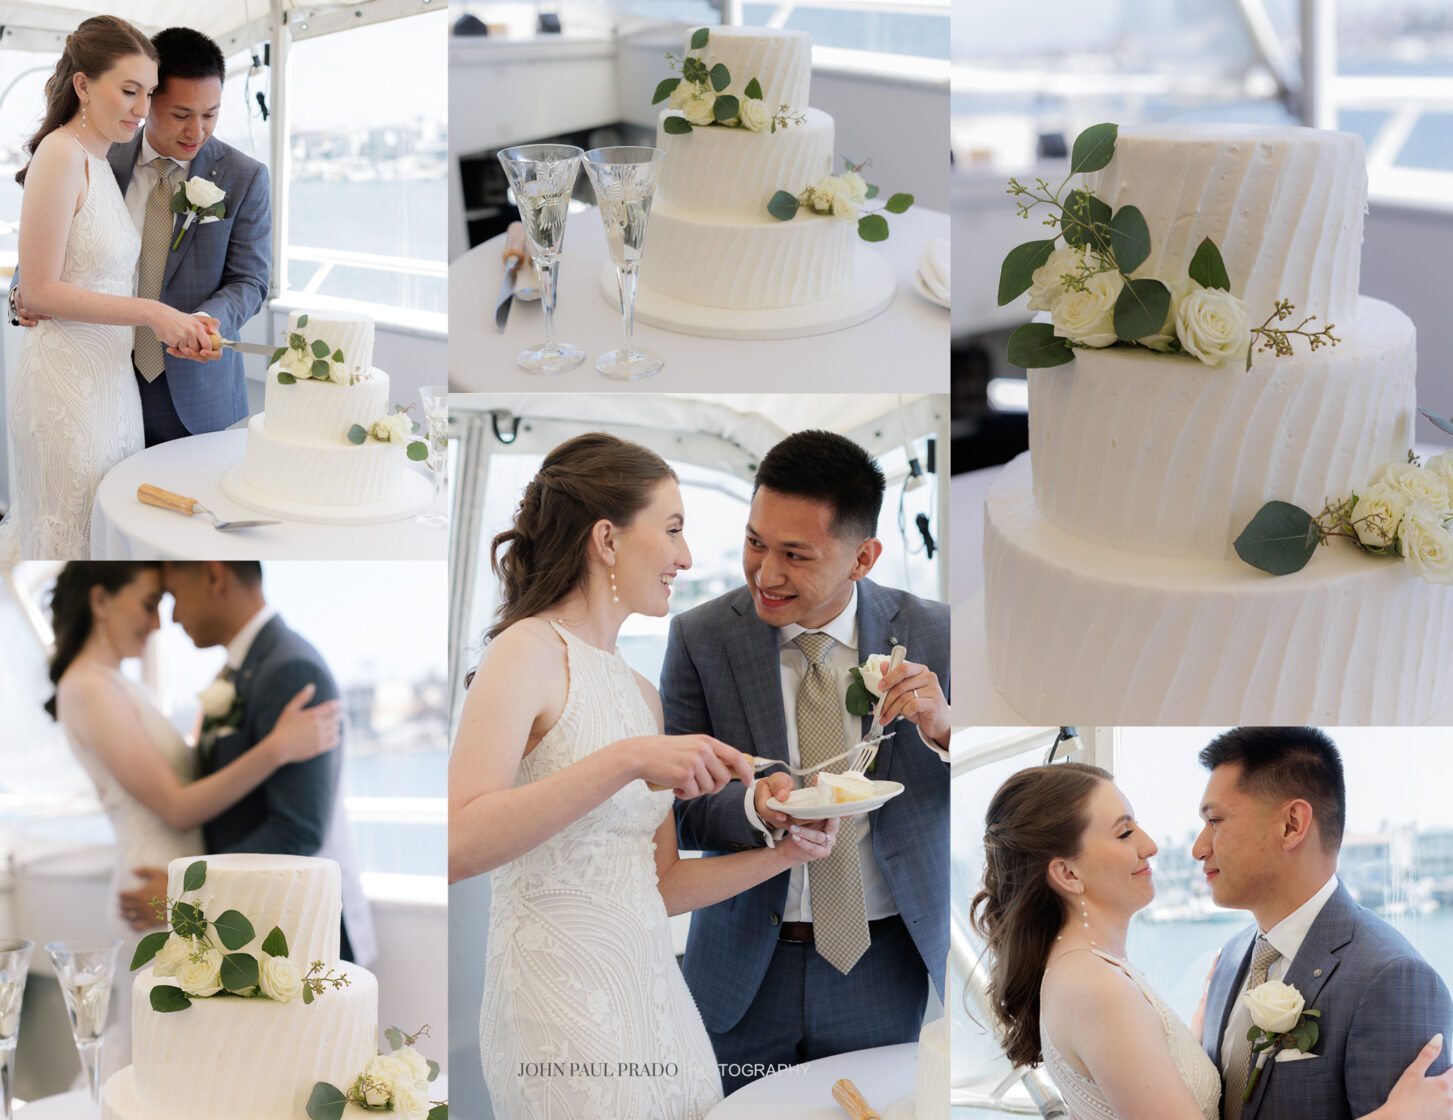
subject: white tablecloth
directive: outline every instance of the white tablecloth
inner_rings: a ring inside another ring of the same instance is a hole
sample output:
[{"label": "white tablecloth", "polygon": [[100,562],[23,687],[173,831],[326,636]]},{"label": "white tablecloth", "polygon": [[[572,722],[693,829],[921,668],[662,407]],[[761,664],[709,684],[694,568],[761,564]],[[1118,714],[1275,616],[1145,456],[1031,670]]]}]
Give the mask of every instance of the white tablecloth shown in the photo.
[{"label": "white tablecloth", "polygon": [[90,1104],[89,1093],[84,1090],[78,1090],[32,1101],[16,1111],[17,1118],[28,1120],[95,1120],[96,1115]]},{"label": "white tablecloth", "polygon": [[890,239],[870,247],[892,265],[899,286],[891,304],[875,317],[852,327],[815,336],[775,340],[736,340],[693,336],[636,322],[634,342],[662,353],[666,366],[654,376],[631,384],[601,378],[592,364],[603,353],[622,344],[623,330],[618,303],[605,301],[598,276],[608,258],[602,224],[595,209],[569,216],[559,275],[555,321],[557,338],[583,347],[587,358],[578,368],[563,374],[538,375],[515,366],[518,352],[545,339],[541,303],[514,301],[504,334],[496,328],[494,315],[503,272],[503,234],[457,258],[450,266],[449,382],[453,390],[469,392],[595,392],[621,389],[652,393],[698,391],[767,392],[946,392],[949,361],[949,312],[919,296],[910,283],[925,243],[933,237],[948,239],[949,217],[943,212],[915,207],[904,214],[890,216]]},{"label": "white tablecloth", "polygon": [[764,1120],[769,1117],[796,1120],[842,1120],[845,1114],[832,1097],[832,1086],[838,1079],[849,1078],[875,1110],[885,1115],[895,1102],[915,1092],[917,1043],[907,1043],[835,1055],[768,1075],[736,1091],[707,1114],[707,1120]]},{"label": "white tablecloth", "polygon": [[[93,559],[217,559],[446,560],[449,528],[427,529],[411,519],[361,526],[290,522],[234,532],[217,532],[206,516],[187,517],[140,503],[136,497],[138,486],[145,482],[194,498],[224,520],[276,519],[256,512],[226,497],[221,488],[222,473],[243,458],[246,432],[240,429],[205,434],[157,445],[121,462],[102,479],[92,513],[91,546]],[[440,495],[440,503],[447,509],[448,491]]]}]

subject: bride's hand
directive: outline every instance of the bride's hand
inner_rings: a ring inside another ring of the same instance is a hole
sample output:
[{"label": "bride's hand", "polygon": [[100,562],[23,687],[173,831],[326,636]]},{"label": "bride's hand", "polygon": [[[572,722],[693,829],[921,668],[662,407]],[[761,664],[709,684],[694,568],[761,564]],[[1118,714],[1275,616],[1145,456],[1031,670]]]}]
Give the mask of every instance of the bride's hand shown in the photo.
[{"label": "bride's hand", "polygon": [[315,694],[315,686],[310,683],[302,688],[285,707],[268,738],[279,766],[309,760],[334,748],[338,744],[341,720],[340,702],[336,700],[328,701],[310,708],[305,707]]},{"label": "bride's hand", "polygon": [[740,751],[707,734],[647,736],[623,741],[635,754],[635,777],[673,789],[677,797],[689,799],[719,791],[737,776],[750,785],[754,772]]},{"label": "bride's hand", "polygon": [[209,331],[205,323],[196,316],[179,311],[158,301],[154,301],[149,325],[165,348],[180,350],[190,349],[210,351],[211,347]]},{"label": "bride's hand", "polygon": [[1427,1043],[1396,1082],[1383,1108],[1377,1110],[1377,1115],[1392,1120],[1447,1120],[1453,1116],[1453,1067],[1436,1076],[1426,1076],[1426,1071],[1441,1052],[1444,1037],[1439,1033]]},{"label": "bride's hand", "polygon": [[212,349],[211,336],[219,333],[220,323],[216,318],[197,311],[193,316],[201,321],[208,331],[208,341],[203,349],[183,348],[168,346],[166,351],[169,355],[195,361],[210,361],[221,360],[223,349]]},{"label": "bride's hand", "polygon": [[835,842],[840,822],[836,819],[803,822],[791,825],[784,840],[776,846],[789,867],[806,863],[829,855]]}]

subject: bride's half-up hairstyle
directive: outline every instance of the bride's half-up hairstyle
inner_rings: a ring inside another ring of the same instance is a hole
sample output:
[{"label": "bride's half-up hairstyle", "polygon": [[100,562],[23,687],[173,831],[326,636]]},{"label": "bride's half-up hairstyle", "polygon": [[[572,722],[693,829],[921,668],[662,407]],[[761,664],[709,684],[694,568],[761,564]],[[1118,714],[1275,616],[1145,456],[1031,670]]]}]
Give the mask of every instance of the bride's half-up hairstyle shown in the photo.
[{"label": "bride's half-up hairstyle", "polygon": [[[49,679],[56,684],[83,647],[95,623],[90,604],[91,589],[98,587],[113,595],[130,583],[144,570],[161,568],[160,561],[75,561],[66,564],[58,577],[50,602],[56,649],[50,662]],[[54,695],[43,706],[53,720],[57,715],[56,699]]]},{"label": "bride's half-up hairstyle", "polygon": [[502,597],[495,624],[485,633],[487,642],[514,623],[549,608],[582,583],[587,572],[587,543],[592,525],[603,519],[625,528],[650,503],[655,485],[677,475],[661,457],[644,447],[604,433],[589,433],[569,440],[551,451],[523,494],[511,528],[493,537],[490,553],[492,570],[502,583]]},{"label": "bride's half-up hairstyle", "polygon": [[[156,62],[159,55],[149,38],[127,21],[114,16],[103,15],[86,19],[69,35],[55,69],[45,86],[46,106],[42,123],[22,149],[32,156],[43,139],[72,118],[80,110],[80,101],[74,87],[74,75],[80,73],[93,80],[108,72],[120,58],[140,53]],[[28,163],[15,176],[16,181],[24,186]]]},{"label": "bride's half-up hairstyle", "polygon": [[1048,865],[1057,858],[1074,858],[1079,852],[1088,823],[1088,800],[1098,784],[1113,777],[1103,769],[1075,762],[1027,768],[1011,776],[994,795],[986,814],[984,842],[985,860],[983,887],[974,897],[970,911],[972,924],[985,941],[991,957],[989,995],[1005,1055],[1017,1066],[1035,1066],[1042,1061],[1040,1034],[1040,987],[1049,951],[1064,922],[1065,907],[1048,883]]}]

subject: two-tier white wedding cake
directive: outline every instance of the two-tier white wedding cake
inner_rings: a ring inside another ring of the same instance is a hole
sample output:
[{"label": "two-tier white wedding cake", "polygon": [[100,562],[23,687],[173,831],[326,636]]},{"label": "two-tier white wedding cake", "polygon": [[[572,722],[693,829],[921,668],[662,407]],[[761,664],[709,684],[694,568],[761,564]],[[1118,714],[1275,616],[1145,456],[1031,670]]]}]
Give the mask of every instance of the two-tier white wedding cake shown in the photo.
[{"label": "two-tier white wedding cake", "polygon": [[1265,503],[1280,500],[1317,512],[1329,501],[1364,492],[1385,465],[1405,461],[1414,436],[1414,325],[1396,307],[1358,294],[1366,180],[1362,142],[1356,135],[1292,128],[1181,125],[1121,130],[1110,162],[1084,184],[1114,212],[1131,203],[1144,214],[1151,251],[1134,275],[1182,281],[1198,248],[1207,237],[1219,247],[1233,295],[1245,300],[1253,327],[1285,299],[1320,326],[1334,324],[1338,343],[1283,356],[1257,351],[1249,371],[1242,359],[1210,367],[1190,357],[1136,348],[1077,349],[1068,364],[1028,370],[1030,450],[1003,469],[986,502],[984,549],[987,658],[992,680],[1019,714],[1035,723],[1420,722],[1453,692],[1453,589],[1416,578],[1402,562],[1363,554],[1334,540],[1296,573],[1275,578],[1239,559],[1233,543]]},{"label": "two-tier white wedding cake", "polygon": [[[102,1120],[302,1120],[316,1082],[350,1087],[377,1052],[378,994],[376,978],[366,969],[339,960],[341,881],[338,865],[332,860],[272,855],[232,854],[206,857],[206,881],[200,889],[184,892],[184,879],[193,858],[175,859],[169,866],[168,898],[185,900],[212,918],[233,910],[249,918],[258,936],[240,951],[254,953],[274,926],[287,938],[288,958],[303,973],[316,961],[347,984],[331,985],[309,1002],[223,995],[195,999],[181,1010],[162,1012],[152,1006],[153,989],[178,986],[178,979],[157,976],[154,963],[141,968],[132,981],[132,1064],[110,1077],[103,1088]],[[370,1113],[350,1103],[344,1115],[362,1118]]]}]

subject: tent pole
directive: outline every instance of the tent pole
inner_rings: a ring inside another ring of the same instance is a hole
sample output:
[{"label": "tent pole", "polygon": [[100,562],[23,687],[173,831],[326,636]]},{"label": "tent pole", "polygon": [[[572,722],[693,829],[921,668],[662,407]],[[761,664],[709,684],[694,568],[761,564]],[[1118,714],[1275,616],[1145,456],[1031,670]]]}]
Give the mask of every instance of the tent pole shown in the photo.
[{"label": "tent pole", "polygon": [[276,298],[284,290],[287,265],[286,255],[288,217],[289,141],[290,118],[287,101],[287,76],[290,40],[283,0],[270,0],[271,58],[269,80],[272,114],[270,138],[272,228],[272,266],[269,287],[270,298]]}]

